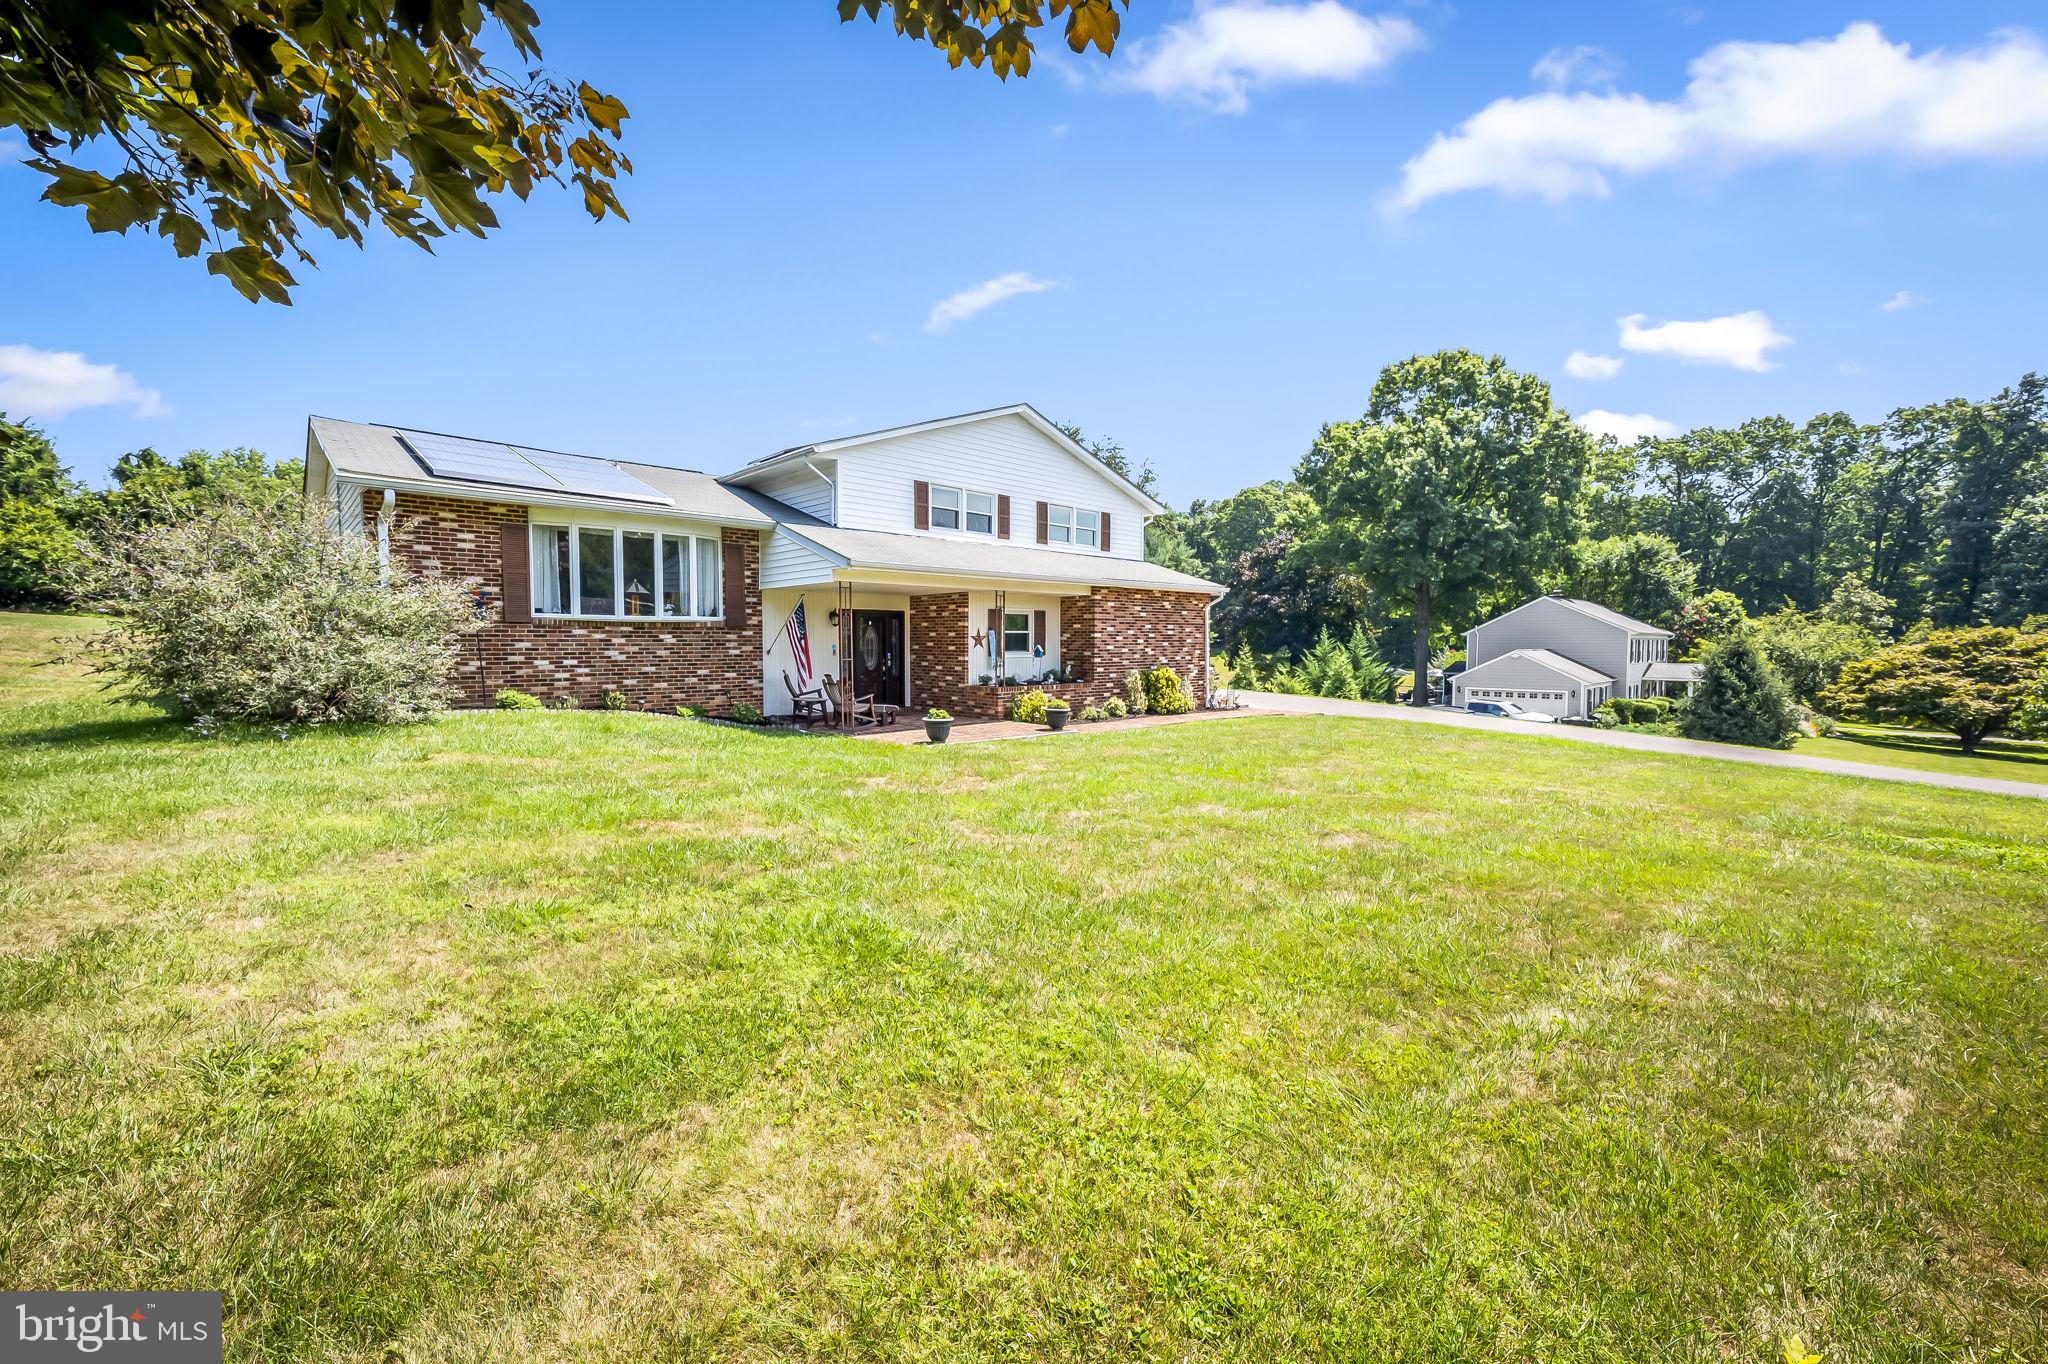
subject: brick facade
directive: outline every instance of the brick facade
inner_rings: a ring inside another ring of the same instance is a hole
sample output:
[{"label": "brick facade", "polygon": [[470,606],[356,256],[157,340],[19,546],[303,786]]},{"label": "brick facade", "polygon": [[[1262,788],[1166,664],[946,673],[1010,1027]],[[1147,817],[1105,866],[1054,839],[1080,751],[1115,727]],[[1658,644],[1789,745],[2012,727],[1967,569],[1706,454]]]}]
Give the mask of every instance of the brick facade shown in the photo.
[{"label": "brick facade", "polygon": [[[1077,708],[1122,695],[1126,674],[1166,663],[1188,682],[1200,705],[1209,697],[1207,618],[1209,599],[1205,594],[1097,587],[1087,596],[1062,597],[1060,605],[1061,661],[1084,681],[1041,688]],[[966,593],[911,597],[908,623],[911,705],[918,710],[937,705],[960,717],[1001,717],[1012,697],[1029,688],[975,685],[967,678],[968,598]]]},{"label": "brick facade", "polygon": [[[682,702],[723,714],[739,703],[760,707],[763,693],[758,532],[742,529],[723,530],[724,543],[742,547],[745,617],[738,629],[725,623],[647,620],[583,621],[536,616],[531,623],[502,622],[501,525],[527,523],[527,508],[405,492],[397,497],[391,540],[392,554],[423,575],[460,579],[476,587],[489,624],[462,642],[455,678],[466,706],[490,705],[497,689],[514,688],[548,700],[567,695],[584,705],[598,705],[609,688],[624,691],[632,708],[667,710]],[[381,507],[381,492],[365,492],[365,524],[373,530]]]}]

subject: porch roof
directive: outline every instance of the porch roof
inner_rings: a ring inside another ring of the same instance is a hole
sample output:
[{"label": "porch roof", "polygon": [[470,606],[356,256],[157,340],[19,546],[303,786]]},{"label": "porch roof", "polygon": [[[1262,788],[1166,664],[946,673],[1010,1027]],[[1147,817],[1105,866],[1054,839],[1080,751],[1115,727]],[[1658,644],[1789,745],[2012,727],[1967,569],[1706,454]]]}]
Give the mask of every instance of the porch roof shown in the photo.
[{"label": "porch roof", "polygon": [[1698,683],[1703,677],[1703,666],[1697,663],[1659,661],[1651,663],[1645,673],[1645,680],[1652,682],[1673,682]]},{"label": "porch roof", "polygon": [[1221,596],[1225,590],[1221,585],[1148,562],[1100,554],[1016,545],[1002,541],[958,540],[915,534],[841,528],[806,519],[799,522],[783,521],[775,533],[790,535],[837,568],[887,573],[923,574],[952,579],[996,579],[1176,591]]}]

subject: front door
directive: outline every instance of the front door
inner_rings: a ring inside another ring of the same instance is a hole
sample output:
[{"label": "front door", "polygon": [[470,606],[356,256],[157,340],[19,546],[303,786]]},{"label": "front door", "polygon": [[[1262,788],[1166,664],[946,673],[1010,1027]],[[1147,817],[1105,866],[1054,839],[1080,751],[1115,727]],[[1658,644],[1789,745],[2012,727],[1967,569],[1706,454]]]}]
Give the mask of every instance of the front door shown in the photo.
[{"label": "front door", "polygon": [[858,610],[854,612],[853,639],[853,683],[856,696],[872,696],[879,702],[902,707],[908,705],[905,690],[905,616],[903,612]]}]

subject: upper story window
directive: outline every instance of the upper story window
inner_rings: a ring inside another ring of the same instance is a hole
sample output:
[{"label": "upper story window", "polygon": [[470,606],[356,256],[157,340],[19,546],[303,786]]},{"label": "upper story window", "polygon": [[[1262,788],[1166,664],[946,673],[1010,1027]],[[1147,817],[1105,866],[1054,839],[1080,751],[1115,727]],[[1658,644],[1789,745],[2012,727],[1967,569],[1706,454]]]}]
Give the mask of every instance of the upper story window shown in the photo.
[{"label": "upper story window", "polygon": [[1099,514],[1091,510],[1083,510],[1050,503],[1047,510],[1047,533],[1049,541],[1055,543],[1067,543],[1093,548],[1099,544]]},{"label": "upper story window", "polygon": [[996,499],[994,495],[955,487],[933,484],[929,490],[929,513],[931,529],[962,530],[975,534],[994,535],[996,528]]},{"label": "upper story window", "polygon": [[535,525],[531,527],[532,609],[537,614],[602,618],[718,619],[722,614],[721,549],[717,538],[612,527]]}]

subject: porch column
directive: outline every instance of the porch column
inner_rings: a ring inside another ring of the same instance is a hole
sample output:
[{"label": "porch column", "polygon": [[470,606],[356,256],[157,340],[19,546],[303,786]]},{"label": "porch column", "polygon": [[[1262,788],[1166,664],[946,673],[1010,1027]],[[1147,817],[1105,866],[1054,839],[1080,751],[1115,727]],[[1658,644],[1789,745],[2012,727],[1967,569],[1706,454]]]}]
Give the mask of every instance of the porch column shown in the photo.
[{"label": "porch column", "polygon": [[852,657],[854,632],[853,611],[853,584],[842,580],[838,585],[838,656],[839,694],[845,702],[835,720],[842,727],[853,728],[854,724],[852,703],[853,687]]}]

